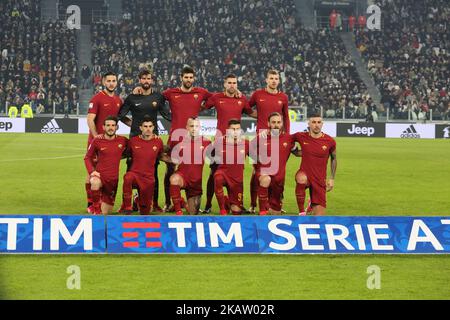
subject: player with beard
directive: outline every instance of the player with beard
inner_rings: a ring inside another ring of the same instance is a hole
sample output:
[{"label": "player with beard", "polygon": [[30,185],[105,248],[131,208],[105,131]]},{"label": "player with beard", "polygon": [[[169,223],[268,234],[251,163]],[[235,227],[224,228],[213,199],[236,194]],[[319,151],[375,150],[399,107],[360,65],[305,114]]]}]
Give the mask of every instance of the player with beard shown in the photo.
[{"label": "player with beard", "polygon": [[[119,119],[131,128],[130,131],[130,138],[140,135],[141,133],[140,125],[144,117],[148,117],[153,124],[153,133],[158,136],[157,116],[159,112],[166,120],[170,121],[170,113],[165,107],[165,99],[162,94],[154,90],[152,86],[154,82],[150,71],[144,69],[140,71],[138,77],[142,90],[141,94],[130,94],[125,100],[119,111]],[[153,209],[158,212],[162,212],[162,210],[158,204],[159,190],[158,169],[159,161],[157,160],[155,164],[154,173],[155,184],[153,198]],[[128,169],[132,166],[130,157],[127,161]],[[126,115],[131,112],[132,120]]]},{"label": "player with beard", "polygon": [[[250,107],[256,107],[258,116],[257,119],[257,135],[260,131],[269,129],[267,121],[269,115],[275,112],[279,113],[282,117],[283,125],[285,133],[289,134],[290,130],[290,122],[288,106],[288,99],[287,95],[279,90],[278,88],[280,84],[280,77],[277,70],[272,69],[267,72],[266,79],[266,87],[255,91],[252,95],[249,102]],[[254,213],[256,205],[259,184],[255,176],[256,172],[254,168],[251,179],[250,187],[251,199],[251,204],[248,213]]]},{"label": "player with beard", "polygon": [[[230,209],[234,215],[242,214],[243,206],[243,178],[245,159],[249,152],[249,142],[242,137],[242,133],[240,120],[236,119],[229,119],[228,126],[225,136],[221,136],[216,139],[213,145],[214,160],[217,166],[214,175],[214,190],[218,202],[221,215],[227,215]],[[227,190],[228,196],[224,196],[224,186]]]},{"label": "player with beard", "polygon": [[118,185],[118,179],[120,162],[127,147],[127,138],[116,135],[118,127],[118,119],[113,116],[109,116],[104,120],[103,129],[103,134],[94,138],[91,143],[84,159],[85,165],[90,178],[93,214],[107,214],[111,213],[114,205],[116,193]]},{"label": "player with beard", "polygon": [[[117,75],[112,72],[107,72],[102,77],[102,82],[104,89],[92,97],[89,104],[87,119],[87,124],[89,128],[88,146],[91,144],[94,138],[101,138],[104,132],[104,121],[109,116],[117,116],[122,103],[121,98],[114,93],[117,87]],[[87,195],[87,210],[89,213],[93,213],[91,187],[89,175],[85,182],[85,187]]]},{"label": "player with beard", "polygon": [[[172,119],[168,142],[168,151],[174,147],[182,138],[186,136],[186,123],[189,118],[196,118],[204,108],[206,101],[213,95],[206,89],[193,86],[195,79],[195,72],[193,68],[189,66],[184,66],[180,74],[181,87],[166,89],[163,93],[164,98],[168,101]],[[173,164],[168,163],[164,181],[165,193],[165,203],[164,212],[173,212],[175,208],[170,206],[170,178],[174,172],[175,168]],[[142,87],[136,87],[133,91],[134,94],[142,94]],[[235,95],[239,96],[242,94],[238,91]]]},{"label": "player with beard", "polygon": [[182,215],[181,207],[183,206],[183,201],[181,195],[181,189],[185,189],[187,198],[188,212],[191,214],[198,214],[202,192],[202,177],[203,167],[206,156],[210,153],[208,149],[211,147],[211,141],[203,138],[200,134],[200,121],[196,118],[188,118],[184,132],[186,133],[174,147],[170,157],[172,162],[178,164],[177,169],[170,178],[170,191],[176,215]]},{"label": "player with beard", "polygon": [[259,211],[259,215],[276,214],[281,214],[282,196],[284,190],[286,167],[287,162],[291,153],[296,153],[295,143],[293,137],[285,132],[283,126],[283,119],[280,113],[274,112],[268,116],[268,130],[260,133],[251,141],[250,153],[253,159],[257,155],[257,162],[255,168],[255,175],[259,184],[258,189]]},{"label": "player with beard", "polygon": [[[257,112],[249,107],[248,101],[244,95],[237,97],[238,87],[237,77],[233,74],[228,74],[224,80],[224,92],[214,94],[214,95],[207,100],[205,107],[206,109],[215,108],[217,113],[217,129],[216,131],[215,140],[225,135],[230,121],[232,119],[239,121],[239,127],[242,114],[245,113],[253,118],[257,118]],[[200,212],[207,214],[211,212],[212,203],[212,199],[215,192],[214,183],[214,175],[218,166],[215,162],[210,165],[211,172],[208,179],[207,186],[205,209]]]},{"label": "player with beard", "polygon": [[[310,132],[299,132],[293,135],[295,141],[299,143],[302,151],[302,159],[300,168],[296,174],[296,195],[299,211],[299,215],[303,216],[307,214],[304,209],[305,189],[308,188],[310,193],[310,205],[314,215],[324,215],[326,206],[326,193],[333,189],[337,165],[336,150],[336,143],[334,139],[328,135],[322,132],[323,120],[319,114],[314,114],[309,117],[308,126]],[[327,165],[329,157],[331,160],[331,175],[327,181]]]},{"label": "player with beard", "polygon": [[139,195],[138,208],[141,214],[145,215],[149,214],[152,209],[152,201],[153,191],[156,182],[154,170],[156,161],[161,158],[164,162],[168,155],[163,154],[163,145],[162,140],[157,137],[154,132],[154,123],[150,116],[145,116],[142,120],[140,125],[141,135],[135,136],[130,139],[128,144],[127,153],[132,160],[131,165],[128,171],[124,176],[123,187],[123,202],[119,213],[130,214],[132,211],[132,188],[135,187],[139,189]]}]

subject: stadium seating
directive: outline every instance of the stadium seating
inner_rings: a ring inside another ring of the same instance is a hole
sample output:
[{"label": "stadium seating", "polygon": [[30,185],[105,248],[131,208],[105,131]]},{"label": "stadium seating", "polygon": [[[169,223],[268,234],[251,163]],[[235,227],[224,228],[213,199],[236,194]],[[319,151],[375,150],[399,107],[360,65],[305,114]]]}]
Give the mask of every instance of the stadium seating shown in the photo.
[{"label": "stadium seating", "polygon": [[2,27],[0,31],[0,49],[1,53],[0,78],[0,106],[5,110],[0,110],[3,114],[9,105],[21,106],[25,103],[29,103],[35,113],[53,113],[53,109],[58,113],[72,114],[76,112],[76,106],[78,102],[78,93],[76,45],[75,31],[66,29],[64,22],[42,22],[40,18],[40,1],[20,0],[6,0],[0,2],[0,11],[2,19]]},{"label": "stadium seating", "polygon": [[320,105],[335,110],[333,116],[342,118],[342,111],[345,106],[347,118],[364,118],[370,100],[349,56],[338,37],[325,30],[315,32],[302,27],[295,14],[295,7],[292,0],[255,1],[225,1],[221,0],[180,2],[176,1],[152,0],[148,1],[131,0],[123,7],[125,20],[119,24],[99,22],[93,25],[93,64],[97,74],[110,69],[117,70],[120,75],[120,93],[124,97],[135,84],[139,67],[150,66],[158,77],[158,87],[163,88],[178,85],[179,71],[184,63],[196,67],[198,84],[212,91],[222,91],[222,78],[228,73],[236,73],[239,77],[241,91],[248,95],[254,90],[265,85],[264,80],[266,71],[271,67],[280,70],[284,91],[288,94],[290,105],[305,105],[312,111]]},{"label": "stadium seating", "polygon": [[381,31],[356,30],[356,44],[367,61],[369,70],[383,95],[383,104],[389,109],[396,119],[408,119],[408,109],[414,110],[413,118],[422,119],[425,115],[429,116],[429,109],[433,109],[433,119],[439,119],[446,120],[450,119],[450,105],[448,92],[450,84],[450,41],[449,37],[450,3],[446,0],[429,0],[419,1],[403,0],[391,1],[383,0],[378,3],[382,13],[382,27]]}]

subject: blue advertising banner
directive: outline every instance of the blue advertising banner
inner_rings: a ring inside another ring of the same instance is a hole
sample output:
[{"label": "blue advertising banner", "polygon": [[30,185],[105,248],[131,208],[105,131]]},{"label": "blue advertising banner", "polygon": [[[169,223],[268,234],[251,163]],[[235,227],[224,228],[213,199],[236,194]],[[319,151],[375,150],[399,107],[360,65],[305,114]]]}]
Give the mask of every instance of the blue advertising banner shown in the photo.
[{"label": "blue advertising banner", "polygon": [[67,216],[33,215],[0,215],[0,253],[100,253],[105,252],[106,247],[105,236],[105,218],[102,216]]},{"label": "blue advertising banner", "polygon": [[342,217],[329,216],[325,217],[273,216],[85,216],[42,216],[0,215],[0,253],[190,253],[275,253],[298,254],[310,253],[367,254],[379,253],[406,254],[450,254],[450,217]]},{"label": "blue advertising banner", "polygon": [[392,253],[450,253],[450,217],[332,217],[313,217],[265,216],[255,220],[257,224],[259,249],[261,253]]},{"label": "blue advertising banner", "polygon": [[107,216],[107,253],[259,253],[255,220],[255,217],[244,217],[196,216]]}]

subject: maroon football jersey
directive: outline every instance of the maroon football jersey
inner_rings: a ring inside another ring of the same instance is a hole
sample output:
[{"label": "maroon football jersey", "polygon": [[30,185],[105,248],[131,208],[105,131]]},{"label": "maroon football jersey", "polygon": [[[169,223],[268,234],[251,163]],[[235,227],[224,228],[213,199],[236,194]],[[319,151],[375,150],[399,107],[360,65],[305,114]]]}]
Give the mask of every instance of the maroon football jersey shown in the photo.
[{"label": "maroon football jersey", "polygon": [[295,141],[300,144],[302,152],[302,159],[300,169],[305,172],[309,179],[313,179],[318,183],[325,186],[326,184],[327,165],[329,156],[336,148],[336,143],[334,139],[328,135],[324,133],[318,138],[313,138],[309,132],[299,132],[293,135]]},{"label": "maroon football jersey", "polygon": [[206,89],[202,88],[195,87],[189,92],[185,92],[178,88],[171,88],[164,91],[163,94],[164,98],[168,101],[172,117],[171,127],[170,134],[175,130],[180,128],[184,129],[186,128],[187,120],[191,117],[197,117],[199,113],[201,108],[202,102],[207,100],[211,95]]},{"label": "maroon football jersey", "polygon": [[[217,112],[217,130],[220,130],[221,135],[226,135],[226,130],[228,127],[228,120],[233,119],[241,120],[242,113],[244,112],[248,114],[252,114],[252,109],[251,109],[245,96],[241,96],[240,98],[230,97],[227,96],[223,93],[216,93],[207,100],[206,107],[207,109],[214,107]],[[218,136],[219,131],[217,131],[216,136]]]},{"label": "maroon football jersey", "polygon": [[266,89],[259,89],[254,92],[251,97],[249,102],[250,108],[256,105],[257,113],[257,130],[269,129],[268,124],[268,118],[271,113],[276,112],[281,114],[283,118],[283,125],[286,133],[290,133],[290,122],[288,106],[288,98],[285,93],[281,92],[274,94],[267,92]]},{"label": "maroon football jersey", "polygon": [[[118,179],[120,162],[123,153],[127,147],[127,138],[120,136],[116,136],[114,139],[110,140],[103,138],[94,138],[88,149],[88,150],[84,159],[88,173],[91,174],[94,170],[99,172],[102,178],[112,179]],[[97,156],[97,162],[94,166],[94,160]]]},{"label": "maroon football jersey", "polygon": [[[103,128],[104,120],[109,116],[117,116],[120,108],[122,104],[122,100],[119,96],[115,95],[111,97],[102,91],[92,97],[89,104],[88,113],[96,114],[95,122],[96,128],[98,134],[103,134],[104,132]],[[89,139],[93,138],[90,132],[89,134]]]},{"label": "maroon football jersey", "polygon": [[221,137],[214,142],[214,149],[216,162],[218,166],[217,170],[223,172],[226,176],[232,180],[237,183],[243,183],[243,176],[245,161],[245,159],[249,152],[249,141],[244,139],[236,142],[231,142],[227,141],[226,137]]},{"label": "maroon football jersey", "polygon": [[131,167],[129,171],[134,172],[140,175],[147,177],[154,177],[155,165],[156,162],[163,150],[163,143],[161,139],[156,137],[152,139],[148,140],[144,140],[139,136],[135,136],[129,140],[128,147],[128,153],[131,157],[132,161]]}]

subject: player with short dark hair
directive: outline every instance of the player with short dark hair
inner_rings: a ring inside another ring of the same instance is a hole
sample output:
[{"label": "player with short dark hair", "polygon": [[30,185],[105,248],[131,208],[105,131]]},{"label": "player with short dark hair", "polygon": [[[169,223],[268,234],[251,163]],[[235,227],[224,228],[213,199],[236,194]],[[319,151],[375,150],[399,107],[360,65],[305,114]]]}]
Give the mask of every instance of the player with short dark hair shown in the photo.
[{"label": "player with short dark hair", "polygon": [[187,198],[188,212],[191,214],[198,214],[202,192],[202,175],[205,158],[209,151],[211,142],[200,135],[200,121],[196,118],[190,117],[187,122],[186,127],[188,134],[184,136],[182,140],[171,149],[170,157],[174,163],[178,164],[177,170],[170,176],[170,193],[174,206],[175,211],[178,216],[183,214],[181,209],[182,205],[181,189],[185,189]]},{"label": "player with short dark hair", "polygon": [[[118,121],[117,117],[111,116],[105,117],[103,128],[104,134],[93,139],[89,147],[84,160],[86,168],[90,177],[91,190],[93,205],[92,203],[93,214],[106,214],[111,213],[113,208],[118,184],[118,180],[120,161],[127,146],[128,139],[124,137],[116,135],[118,127]],[[96,163],[93,159],[97,159]]]},{"label": "player with short dark hair", "polygon": [[152,117],[148,116],[144,116],[140,123],[141,135],[131,137],[128,144],[127,153],[132,159],[131,165],[128,171],[124,176],[123,187],[123,204],[118,213],[131,214],[132,210],[132,190],[134,186],[139,189],[138,207],[141,214],[145,215],[149,214],[152,208],[153,191],[156,183],[155,174],[155,165],[157,161],[163,154],[163,142],[154,132],[154,125]]},{"label": "player with short dark hair", "polygon": [[[170,112],[165,107],[165,99],[163,95],[153,89],[153,84],[154,82],[151,71],[144,69],[139,72],[139,80],[142,90],[142,94],[130,94],[125,100],[119,111],[119,119],[131,128],[130,131],[130,138],[141,135],[141,130],[140,125],[144,117],[149,117],[151,122],[153,123],[153,133],[158,136],[158,122],[157,118],[158,112],[167,120],[170,121]],[[159,212],[163,212],[162,211],[158,204],[159,191],[158,168],[159,162],[157,159],[154,169],[154,173],[155,185],[153,199],[154,209]],[[132,119],[128,118],[127,114],[131,112]],[[129,159],[127,162],[129,168],[132,165]]]},{"label": "player with short dark hair", "polygon": [[[220,93],[217,93],[208,99],[205,106],[206,109],[215,108],[217,113],[217,122],[216,139],[226,134],[230,118],[231,119],[235,119],[239,121],[241,118],[243,113],[255,118],[257,117],[257,112],[249,107],[248,100],[244,95],[236,96],[238,92],[238,83],[237,76],[233,74],[228,74],[224,80],[224,91]],[[212,200],[214,193],[214,174],[218,164],[212,163],[210,166],[211,171],[207,183],[206,201],[205,208],[201,213],[210,213],[212,205]]]},{"label": "player with short dark hair", "polygon": [[[324,215],[326,206],[326,193],[332,190],[334,186],[334,180],[337,168],[336,147],[336,143],[334,139],[328,135],[322,132],[323,122],[321,115],[317,114],[312,114],[309,118],[308,124],[309,132],[298,132],[293,135],[295,141],[299,143],[302,151],[302,159],[300,168],[296,174],[296,195],[299,211],[299,215],[307,215],[304,208],[305,190],[308,187],[310,194],[311,209],[314,215]],[[331,176],[327,181],[327,165],[329,157],[331,160]]]},{"label": "player with short dark hair", "polygon": [[[189,66],[186,66],[182,68],[180,76],[181,83],[180,87],[167,89],[162,93],[165,99],[169,102],[169,106],[171,114],[171,126],[167,145],[172,149],[186,134],[181,130],[185,130],[187,121],[190,118],[196,118],[202,109],[204,104],[212,94],[207,90],[203,88],[193,86],[195,79],[195,72],[193,68]],[[165,212],[171,212],[175,209],[170,207],[170,178],[174,172],[176,166],[168,163],[164,182],[166,203],[164,209]],[[142,88],[139,87],[134,89],[133,93],[138,94],[142,92]],[[180,129],[180,131],[175,132]]]},{"label": "player with short dark hair", "polygon": [[[90,101],[88,111],[87,120],[87,124],[89,128],[88,146],[90,145],[95,137],[101,137],[104,133],[104,120],[109,116],[117,116],[122,103],[122,99],[114,93],[117,87],[117,75],[113,72],[106,72],[102,77],[102,82],[104,89],[93,96]],[[93,213],[91,189],[90,178],[88,175],[85,183],[85,187],[87,195],[87,209],[89,213]]]},{"label": "player with short dark hair", "polygon": [[[229,119],[228,126],[225,136],[221,136],[216,139],[213,145],[214,158],[217,168],[214,174],[214,187],[215,193],[219,206],[221,215],[227,215],[230,208],[233,215],[241,214],[243,206],[243,176],[245,159],[249,152],[249,142],[242,137],[242,133],[240,120],[236,119]],[[227,187],[228,198],[224,194],[224,187]]]},{"label": "player with short dark hair", "polygon": [[275,112],[269,115],[268,120],[268,126],[269,130],[259,133],[251,143],[251,151],[250,153],[253,158],[257,155],[257,162],[255,168],[255,176],[259,184],[258,188],[259,210],[259,215],[273,214],[277,214],[281,213],[282,197],[285,181],[286,165],[290,155],[295,149],[295,144],[291,135],[284,132],[282,114]]},{"label": "player with short dark hair", "polygon": [[[270,69],[266,75],[266,87],[255,91],[252,95],[249,102],[250,107],[256,107],[258,116],[257,119],[257,134],[262,130],[268,130],[269,128],[267,121],[270,114],[277,111],[282,117],[284,130],[288,135],[290,131],[290,122],[288,106],[288,99],[287,95],[278,89],[280,82],[280,76],[278,70]],[[254,213],[256,205],[258,189],[259,184],[255,176],[255,167],[252,176],[250,185],[251,201],[251,205],[249,209],[249,213]]]}]

